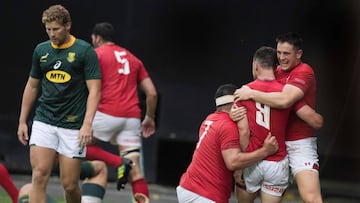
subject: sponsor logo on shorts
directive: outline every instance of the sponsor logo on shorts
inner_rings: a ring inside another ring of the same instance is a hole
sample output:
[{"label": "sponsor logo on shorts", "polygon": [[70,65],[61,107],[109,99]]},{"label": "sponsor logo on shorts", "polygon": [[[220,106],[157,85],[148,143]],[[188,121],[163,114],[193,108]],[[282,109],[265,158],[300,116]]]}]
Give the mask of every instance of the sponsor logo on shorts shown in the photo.
[{"label": "sponsor logo on shorts", "polygon": [[273,186],[265,184],[263,184],[263,187],[268,190],[278,193],[283,193],[284,192],[284,188],[279,187],[277,186]]}]

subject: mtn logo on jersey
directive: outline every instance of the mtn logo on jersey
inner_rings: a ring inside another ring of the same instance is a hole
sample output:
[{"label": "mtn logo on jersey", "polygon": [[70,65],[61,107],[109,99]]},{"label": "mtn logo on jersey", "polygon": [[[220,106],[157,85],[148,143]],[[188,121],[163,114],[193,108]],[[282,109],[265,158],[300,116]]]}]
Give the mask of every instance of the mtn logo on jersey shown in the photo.
[{"label": "mtn logo on jersey", "polygon": [[54,70],[48,71],[46,74],[46,78],[50,81],[56,83],[63,83],[67,82],[71,79],[71,75],[64,71],[60,70],[58,70],[60,67],[62,63],[61,61],[56,61],[56,62],[53,67]]},{"label": "mtn logo on jersey", "polygon": [[71,79],[71,75],[63,71],[59,70],[53,70],[46,73],[46,78],[50,81],[56,83],[65,83],[67,82]]}]

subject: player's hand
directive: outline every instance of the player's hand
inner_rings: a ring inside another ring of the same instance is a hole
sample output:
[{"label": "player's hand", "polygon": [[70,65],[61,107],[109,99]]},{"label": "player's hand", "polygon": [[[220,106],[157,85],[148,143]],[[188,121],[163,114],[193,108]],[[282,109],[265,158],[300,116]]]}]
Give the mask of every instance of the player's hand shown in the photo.
[{"label": "player's hand", "polygon": [[243,175],[242,170],[235,170],[233,174],[234,179],[236,186],[242,188],[246,188],[244,178],[243,180]]},{"label": "player's hand", "polygon": [[144,120],[142,122],[142,127],[141,125],[142,130],[142,134],[144,138],[150,137],[151,135],[155,133],[155,123],[154,119],[148,116],[145,116]]},{"label": "player's hand", "polygon": [[244,85],[243,86],[235,91],[234,96],[234,100],[235,102],[243,100],[247,100],[251,98],[250,97],[251,90],[248,86]]},{"label": "player's hand", "polygon": [[28,144],[29,138],[28,131],[28,127],[26,123],[19,123],[17,134],[18,135],[18,139],[20,142],[21,143],[26,146]]},{"label": "player's hand", "polygon": [[86,147],[86,145],[91,143],[92,140],[93,130],[91,126],[92,125],[83,124],[81,128],[80,127],[79,136],[79,146],[82,148]]},{"label": "player's hand", "polygon": [[276,151],[277,153],[278,147],[279,149],[278,143],[275,136],[272,136],[270,132],[269,133],[266,138],[265,137],[263,148],[264,146],[266,153],[267,151],[267,155],[271,155],[275,153]]},{"label": "player's hand", "polygon": [[246,108],[242,106],[240,107],[239,107],[235,104],[233,104],[229,114],[231,119],[235,122],[237,122],[246,117]]}]

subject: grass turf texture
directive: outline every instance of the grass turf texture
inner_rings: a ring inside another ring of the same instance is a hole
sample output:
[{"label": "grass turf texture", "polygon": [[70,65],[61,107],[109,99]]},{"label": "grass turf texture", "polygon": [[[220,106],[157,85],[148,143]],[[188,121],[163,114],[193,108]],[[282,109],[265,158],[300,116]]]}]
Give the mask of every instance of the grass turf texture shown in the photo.
[{"label": "grass turf texture", "polygon": [[[10,197],[8,195],[6,191],[1,188],[0,189],[0,203],[12,203],[12,201]],[[53,197],[57,202],[58,203],[65,203],[65,201],[63,197],[55,197],[57,196]]]},{"label": "grass turf texture", "polygon": [[[11,198],[10,198],[5,190],[0,186],[0,203],[12,203],[12,202]],[[65,203],[65,201],[63,197],[61,196],[53,196],[53,197],[56,201],[58,203]],[[112,203],[108,201],[107,201],[103,201],[103,203]]]}]

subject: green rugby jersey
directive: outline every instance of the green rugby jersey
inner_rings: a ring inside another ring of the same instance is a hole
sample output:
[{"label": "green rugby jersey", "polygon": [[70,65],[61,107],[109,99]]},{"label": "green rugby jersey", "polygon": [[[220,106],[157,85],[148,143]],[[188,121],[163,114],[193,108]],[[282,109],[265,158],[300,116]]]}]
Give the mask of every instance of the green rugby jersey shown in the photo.
[{"label": "green rugby jersey", "polygon": [[96,53],[91,45],[83,40],[71,36],[71,41],[57,48],[50,40],[38,44],[34,51],[32,61],[32,66],[30,76],[41,80],[41,94],[38,100],[38,106],[36,107],[34,119],[49,124],[60,127],[72,129],[80,129],[85,115],[88,94],[88,90],[86,84],[86,80],[93,79],[101,79],[101,71]]}]

